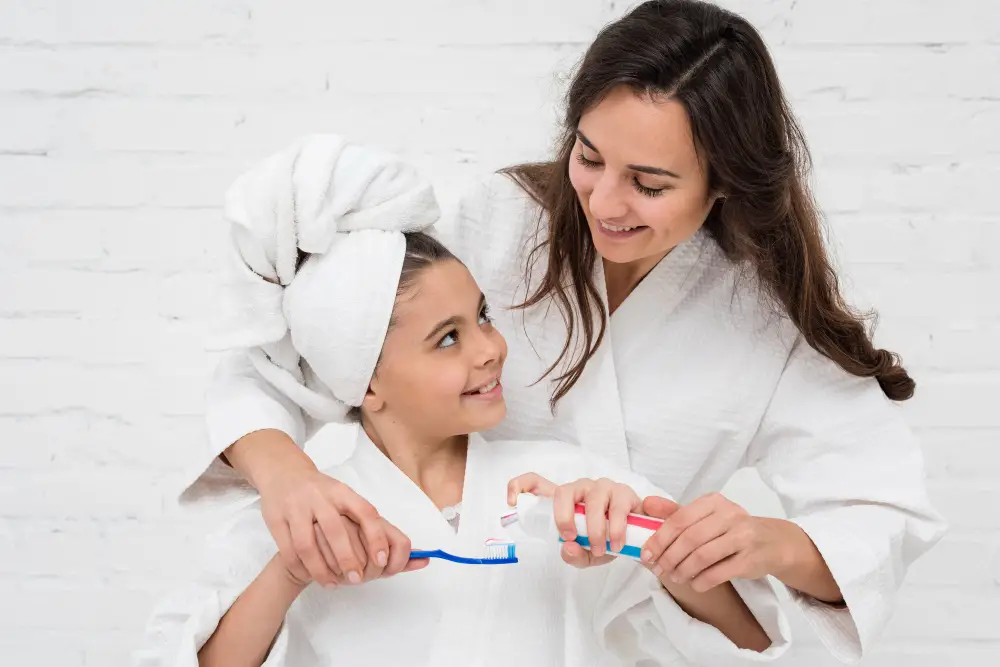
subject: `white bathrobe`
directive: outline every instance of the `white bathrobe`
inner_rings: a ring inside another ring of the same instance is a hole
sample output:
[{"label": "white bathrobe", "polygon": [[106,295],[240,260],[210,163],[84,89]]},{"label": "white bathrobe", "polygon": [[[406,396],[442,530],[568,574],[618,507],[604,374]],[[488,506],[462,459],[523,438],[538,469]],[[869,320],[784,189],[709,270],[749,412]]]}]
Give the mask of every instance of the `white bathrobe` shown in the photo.
[{"label": "white bathrobe", "polygon": [[[624,557],[606,566],[579,571],[561,562],[558,543],[528,539],[515,527],[501,528],[500,517],[510,511],[506,504],[506,483],[517,474],[534,471],[558,483],[605,476],[630,485],[643,496],[665,494],[639,476],[561,442],[489,442],[474,433],[470,440],[458,533],[427,496],[375,447],[360,428],[339,426],[322,429],[307,449],[321,469],[355,489],[374,504],[381,514],[410,537],[415,549],[442,549],[458,555],[482,556],[487,538],[516,539],[519,564],[469,567],[433,559],[425,570],[335,591],[311,585],[292,606],[266,665],[291,667],[412,665],[434,667],[642,665],[735,665],[774,660],[788,647],[788,627],[773,590],[765,580],[734,582],[773,642],[764,654],[739,649],[717,630],[686,615],[644,567]],[[277,551],[263,521],[255,493],[248,486],[234,487],[223,476],[202,479],[203,491],[221,483],[244,507],[212,541],[205,572],[194,585],[167,598],[153,614],[144,648],[135,656],[140,667],[175,667],[197,665],[197,651],[211,635],[223,614]],[[347,443],[356,445],[345,463],[328,466],[322,459],[343,451]]]},{"label": "white bathrobe", "polygon": [[[550,439],[573,443],[632,469],[683,502],[720,490],[739,467],[753,466],[780,498],[788,515],[814,540],[843,592],[847,608],[836,608],[793,592],[793,598],[830,651],[842,661],[854,662],[868,652],[890,616],[897,593],[910,564],[942,537],[943,524],[926,497],[921,451],[903,420],[873,379],[852,377],[804,343],[792,323],[773,313],[703,231],[672,251],[649,273],[611,317],[607,336],[578,383],[551,414],[551,382],[534,383],[557,357],[566,333],[562,318],[554,304],[542,304],[526,311],[506,310],[525,296],[525,261],[541,220],[538,205],[505,175],[494,175],[463,199],[457,211],[439,224],[438,236],[468,265],[491,304],[497,327],[507,339],[509,352],[503,376],[509,416],[487,439]],[[264,428],[281,429],[301,444],[318,422],[291,399],[294,390],[264,381],[243,351],[236,351],[220,365],[208,401],[209,447],[193,465],[195,477],[227,446],[247,433]],[[243,255],[251,269],[264,276],[268,270],[255,253]],[[595,279],[604,294],[604,276],[598,261]],[[322,393],[313,373],[305,372],[306,382]],[[295,354],[286,337],[282,348],[287,356]],[[271,240],[262,236],[258,241],[269,253]],[[537,278],[544,269],[544,256],[533,272]]]}]

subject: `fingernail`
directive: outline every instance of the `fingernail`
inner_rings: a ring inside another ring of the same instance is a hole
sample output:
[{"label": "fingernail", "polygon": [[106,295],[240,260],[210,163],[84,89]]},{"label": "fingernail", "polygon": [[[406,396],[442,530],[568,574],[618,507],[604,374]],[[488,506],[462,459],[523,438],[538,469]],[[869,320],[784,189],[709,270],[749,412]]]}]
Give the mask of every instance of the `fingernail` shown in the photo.
[{"label": "fingernail", "polygon": [[662,574],[662,569],[658,564],[651,569],[651,571],[654,575],[655,576],[659,578]]},{"label": "fingernail", "polygon": [[641,555],[641,561],[648,563],[652,560],[652,552],[648,550],[644,550]]},{"label": "fingernail", "polygon": [[680,575],[675,573],[676,574],[671,575],[670,580],[674,583],[680,583],[681,577],[680,579]]},{"label": "fingernail", "polygon": [[376,557],[376,560],[379,565],[384,567],[387,563],[387,554],[383,551],[379,551]]},{"label": "fingernail", "polygon": [[348,575],[348,580],[353,584],[358,584],[361,582],[361,578],[359,574],[355,571],[351,571]]},{"label": "fingernail", "polygon": [[575,534],[570,531],[564,531],[561,533],[561,537],[568,542],[574,540],[575,538]]}]

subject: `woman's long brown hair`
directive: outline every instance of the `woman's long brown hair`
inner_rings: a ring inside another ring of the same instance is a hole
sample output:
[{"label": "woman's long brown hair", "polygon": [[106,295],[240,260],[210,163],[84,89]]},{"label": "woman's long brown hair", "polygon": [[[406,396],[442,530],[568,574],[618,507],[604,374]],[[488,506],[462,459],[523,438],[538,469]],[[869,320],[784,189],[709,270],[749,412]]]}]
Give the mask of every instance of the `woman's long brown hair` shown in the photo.
[{"label": "woman's long brown hair", "polygon": [[724,193],[708,215],[705,227],[730,260],[751,273],[766,294],[795,324],[808,344],[854,376],[875,377],[886,396],[895,401],[911,398],[915,385],[895,354],[875,347],[872,340],[873,313],[857,313],[845,302],[824,244],[820,217],[806,182],[810,164],[806,142],[782,91],[773,62],[760,35],[745,19],[714,5],[693,0],[651,0],[601,31],[586,53],[568,91],[564,129],[554,161],[519,165],[505,169],[540,205],[548,219],[547,233],[533,250],[528,269],[539,252],[548,254],[545,274],[519,308],[526,308],[553,298],[569,327],[561,354],[543,378],[565,363],[565,370],[555,378],[552,407],[573,387],[604,336],[608,317],[593,274],[597,255],[568,172],[580,117],[621,85],[653,100],[675,99],[687,109],[697,149],[708,163],[711,191]]}]

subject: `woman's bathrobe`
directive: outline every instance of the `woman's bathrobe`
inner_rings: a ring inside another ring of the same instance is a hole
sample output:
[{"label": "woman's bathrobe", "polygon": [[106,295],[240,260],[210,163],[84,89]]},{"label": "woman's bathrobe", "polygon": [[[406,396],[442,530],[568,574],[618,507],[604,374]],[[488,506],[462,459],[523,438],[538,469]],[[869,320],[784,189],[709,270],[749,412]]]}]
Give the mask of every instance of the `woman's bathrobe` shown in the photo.
[{"label": "woman's bathrobe", "polygon": [[[433,559],[427,569],[357,586],[343,586],[331,591],[312,584],[291,607],[266,665],[291,667],[412,665],[433,667],[643,665],[734,665],[773,660],[786,650],[789,632],[773,589],[766,580],[733,582],[773,642],[764,654],[739,649],[719,631],[688,616],[659,585],[654,576],[636,562],[623,557],[608,565],[580,571],[561,562],[559,543],[526,538],[516,527],[501,528],[500,517],[507,512],[506,485],[513,476],[533,471],[561,484],[585,477],[608,477],[632,486],[641,496],[664,494],[641,477],[570,445],[554,442],[489,442],[475,434],[471,436],[457,533],[430,499],[374,446],[359,427],[332,426],[320,431],[308,449],[320,467],[371,501],[382,515],[409,536],[415,549],[441,549],[460,555],[481,556],[488,538],[516,539],[519,564],[468,567]],[[204,573],[194,585],[167,598],[157,607],[136,664],[145,667],[196,666],[198,650],[211,635],[223,614],[277,551],[264,523],[255,493],[247,486],[235,494],[245,498],[234,519],[211,542]],[[345,444],[355,446],[345,462],[330,466],[321,460],[345,449]]]},{"label": "woman's bathrobe", "polygon": [[[793,599],[828,648],[841,660],[854,662],[868,652],[887,621],[909,565],[942,537],[943,523],[926,498],[922,452],[895,405],[885,398],[875,379],[851,376],[809,346],[789,320],[776,312],[703,230],[667,254],[611,316],[606,336],[578,382],[552,413],[549,404],[551,381],[536,382],[557,357],[565,338],[565,324],[557,307],[548,301],[526,310],[509,310],[529,293],[525,276],[530,250],[544,234],[545,219],[532,199],[505,175],[494,175],[462,199],[456,212],[440,222],[437,234],[469,267],[491,305],[495,323],[508,342],[509,352],[503,376],[509,416],[486,439],[555,440],[572,443],[636,472],[684,503],[722,488],[737,469],[751,465],[780,498],[788,516],[806,532],[819,549],[843,593],[847,607],[830,606],[793,591]],[[207,403],[209,446],[193,464],[192,479],[207,469],[221,451],[248,432],[269,427],[286,432],[301,445],[322,419],[298,398],[304,387],[316,394],[328,393],[311,365],[322,363],[322,350],[295,349],[285,328],[284,312],[254,309],[254,317],[227,333],[235,340],[266,340],[270,342],[234,351],[219,366]],[[256,276],[275,274],[267,258],[294,252],[296,240],[261,230],[248,230],[252,239],[238,247],[236,263]],[[230,290],[225,299],[245,311],[262,286],[250,279]],[[606,293],[602,264],[597,261],[594,278],[601,294]],[[275,370],[296,375],[297,381],[271,382]],[[544,252],[533,266],[532,281],[545,272]],[[324,304],[314,302],[308,309],[321,314]]]}]

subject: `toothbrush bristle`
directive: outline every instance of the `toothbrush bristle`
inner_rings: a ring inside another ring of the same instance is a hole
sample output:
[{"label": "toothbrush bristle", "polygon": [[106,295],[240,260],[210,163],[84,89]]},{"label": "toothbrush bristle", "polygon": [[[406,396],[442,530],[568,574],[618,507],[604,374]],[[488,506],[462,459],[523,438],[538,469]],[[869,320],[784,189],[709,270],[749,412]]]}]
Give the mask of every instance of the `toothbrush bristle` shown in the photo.
[{"label": "toothbrush bristle", "polygon": [[512,542],[492,542],[486,544],[486,560],[507,560],[516,558],[516,545]]}]

